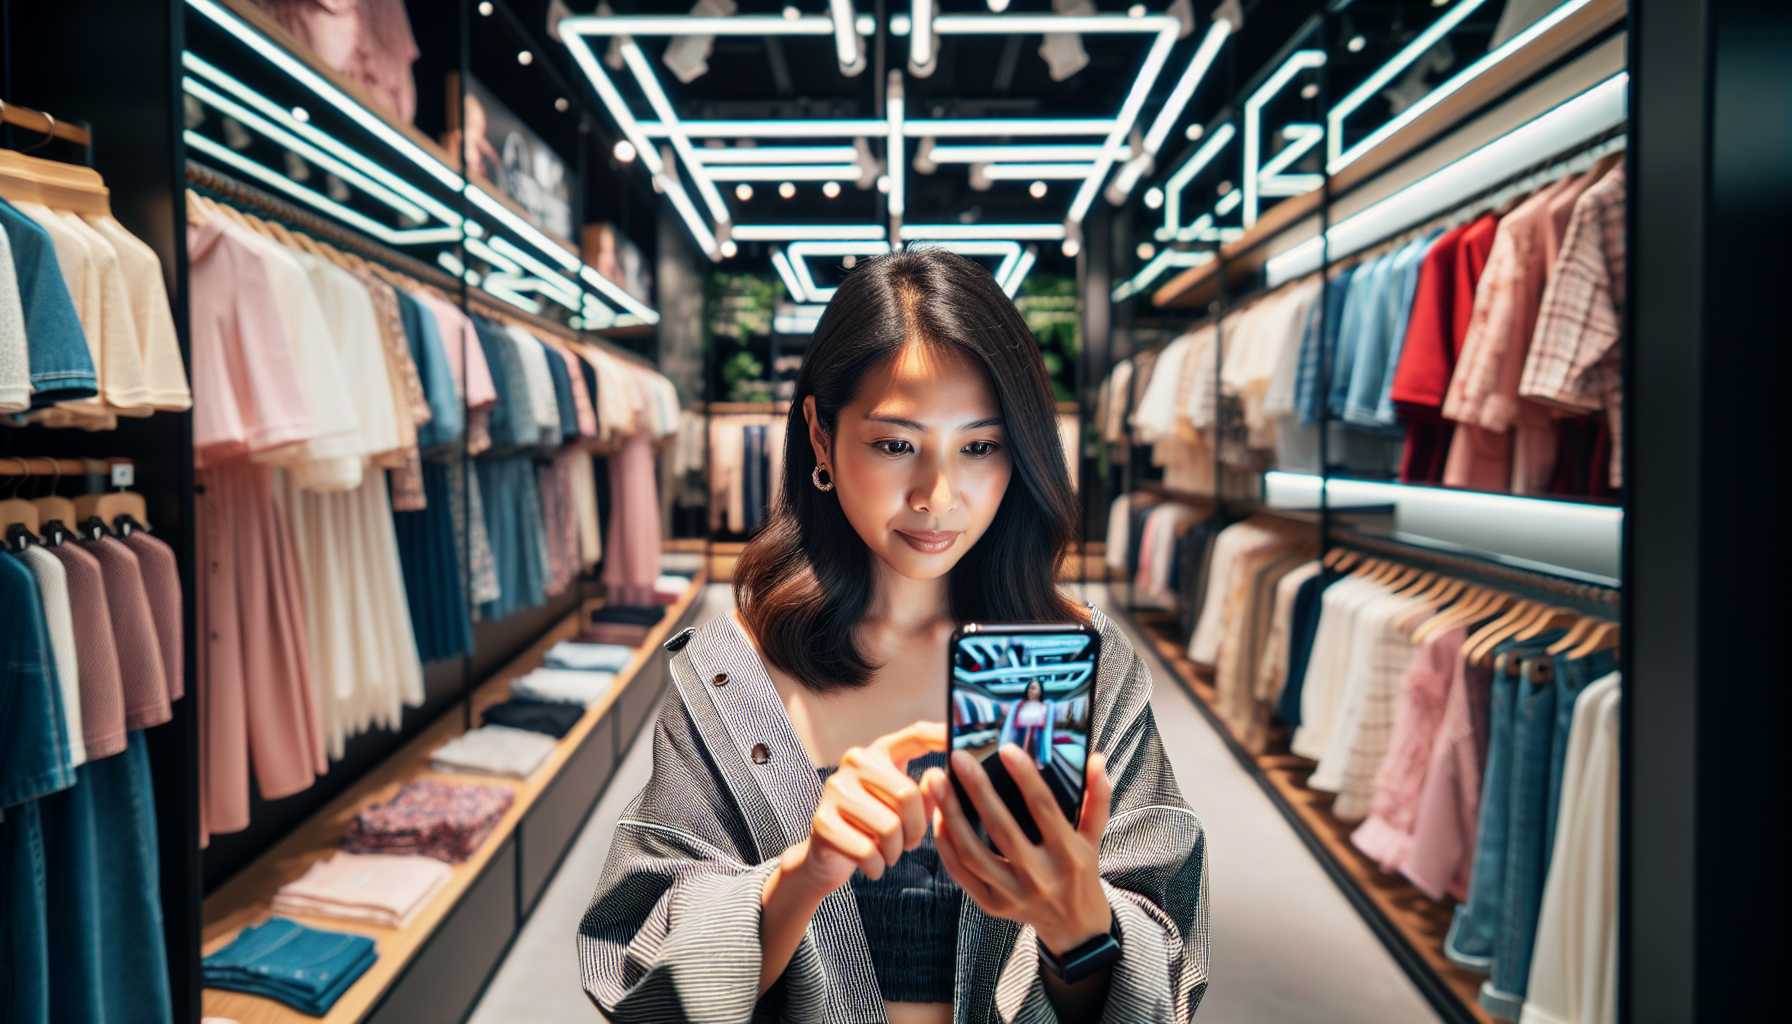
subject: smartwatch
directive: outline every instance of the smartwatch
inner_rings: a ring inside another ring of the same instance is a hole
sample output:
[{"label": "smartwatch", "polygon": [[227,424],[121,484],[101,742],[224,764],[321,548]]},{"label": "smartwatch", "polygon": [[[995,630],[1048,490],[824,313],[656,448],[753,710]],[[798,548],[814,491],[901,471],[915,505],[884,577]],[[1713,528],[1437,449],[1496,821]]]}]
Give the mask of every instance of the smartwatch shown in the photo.
[{"label": "smartwatch", "polygon": [[1107,933],[1096,936],[1065,952],[1062,957],[1054,956],[1042,941],[1038,943],[1040,959],[1059,978],[1066,983],[1075,983],[1117,961],[1122,953],[1117,914],[1111,911],[1110,929]]}]

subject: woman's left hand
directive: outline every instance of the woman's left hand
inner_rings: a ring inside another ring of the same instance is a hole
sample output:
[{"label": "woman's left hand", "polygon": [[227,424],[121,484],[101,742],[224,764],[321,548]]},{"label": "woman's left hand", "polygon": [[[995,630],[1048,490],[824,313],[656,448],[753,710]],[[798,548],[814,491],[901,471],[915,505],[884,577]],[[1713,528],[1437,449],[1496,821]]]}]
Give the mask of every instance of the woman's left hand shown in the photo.
[{"label": "woman's left hand", "polygon": [[1012,743],[1003,745],[997,754],[1021,791],[1043,839],[1033,844],[997,794],[986,772],[973,756],[957,749],[950,754],[954,773],[963,785],[989,835],[1006,856],[993,852],[976,834],[944,769],[930,768],[923,776],[922,787],[942,863],[959,886],[988,914],[1033,926],[1041,942],[1056,956],[1110,930],[1112,912],[1101,885],[1099,846],[1109,814],[1112,786],[1105,773],[1105,755],[1092,751],[1086,759],[1084,797],[1077,826],[1070,825],[1030,756]]}]

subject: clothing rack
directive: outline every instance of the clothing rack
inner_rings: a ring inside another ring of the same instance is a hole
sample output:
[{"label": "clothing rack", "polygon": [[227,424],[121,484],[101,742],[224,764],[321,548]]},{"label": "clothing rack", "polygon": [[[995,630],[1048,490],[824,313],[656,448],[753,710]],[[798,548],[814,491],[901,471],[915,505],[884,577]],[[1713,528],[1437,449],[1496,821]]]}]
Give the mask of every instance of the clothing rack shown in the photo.
[{"label": "clothing rack", "polygon": [[84,148],[87,164],[91,165],[92,132],[87,125],[56,118],[48,113],[0,100],[0,122],[40,134],[45,137],[45,144],[52,139],[65,141]]},{"label": "clothing rack", "polygon": [[1621,591],[1617,585],[1571,574],[1564,570],[1523,567],[1476,554],[1424,547],[1424,542],[1411,539],[1393,540],[1334,528],[1326,539],[1328,547],[1340,547],[1440,571],[1462,578],[1502,588],[1525,591],[1540,598],[1570,602],[1605,615],[1615,615]]}]

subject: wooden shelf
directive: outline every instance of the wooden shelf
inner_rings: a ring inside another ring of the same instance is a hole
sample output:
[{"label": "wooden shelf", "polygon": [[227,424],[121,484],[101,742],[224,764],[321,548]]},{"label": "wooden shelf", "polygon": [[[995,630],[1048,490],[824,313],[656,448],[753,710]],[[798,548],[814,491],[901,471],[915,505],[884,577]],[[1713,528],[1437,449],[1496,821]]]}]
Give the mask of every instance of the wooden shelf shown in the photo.
[{"label": "wooden shelf", "polygon": [[1451,962],[1441,953],[1452,915],[1453,902],[1431,900],[1399,876],[1388,874],[1349,841],[1356,826],[1331,815],[1333,795],[1310,789],[1305,785],[1317,764],[1289,752],[1287,730],[1273,730],[1267,751],[1252,755],[1239,744],[1215,711],[1217,694],[1212,682],[1187,656],[1184,644],[1173,635],[1173,623],[1165,614],[1133,610],[1128,613],[1141,636],[1201,706],[1209,721],[1226,736],[1232,749],[1307,833],[1313,846],[1331,860],[1334,870],[1349,881],[1405,944],[1410,955],[1398,957],[1405,963],[1417,962],[1432,973],[1437,988],[1448,992],[1458,1002],[1454,1019],[1494,1024],[1494,1018],[1481,1007],[1478,996],[1483,977]]},{"label": "wooden shelf", "polygon": [[[367,804],[391,798],[406,782],[427,778],[510,788],[515,800],[476,854],[454,867],[449,880],[406,927],[395,929],[303,914],[282,914],[316,928],[369,936],[375,940],[378,959],[321,1018],[309,1016],[274,1000],[244,993],[206,988],[203,999],[204,1015],[232,1018],[243,1024],[348,1024],[365,1019],[476,882],[533,806],[550,787],[631,686],[653,685],[642,672],[701,596],[706,580],[700,572],[682,597],[650,631],[607,694],[591,707],[532,776],[525,780],[432,770],[430,752],[464,731],[461,707],[452,707],[429,728],[205,899],[201,951],[207,955],[226,944],[244,927],[268,919],[275,890],[302,875],[313,863],[334,853],[357,811]],[[576,634],[582,618],[603,602],[587,601],[470,695],[476,723],[483,709],[508,697],[511,681],[540,665],[549,647]]]}]

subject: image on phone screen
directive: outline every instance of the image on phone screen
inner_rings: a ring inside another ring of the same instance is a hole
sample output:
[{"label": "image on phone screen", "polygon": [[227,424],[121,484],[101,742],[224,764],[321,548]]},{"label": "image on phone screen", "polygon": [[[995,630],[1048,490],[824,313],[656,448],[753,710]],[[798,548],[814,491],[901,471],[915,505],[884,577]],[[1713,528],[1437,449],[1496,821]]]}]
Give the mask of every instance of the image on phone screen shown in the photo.
[{"label": "image on phone screen", "polygon": [[[951,649],[950,728],[952,746],[977,758],[997,791],[1031,841],[1040,842],[1040,834],[1017,785],[996,753],[1003,743],[1012,743],[1030,756],[1069,821],[1075,822],[1080,811],[1099,641],[1094,631],[1068,626],[1050,632],[1034,627],[1006,631],[1001,627],[982,627],[955,635]],[[981,835],[988,839],[962,786],[959,799]]]}]

